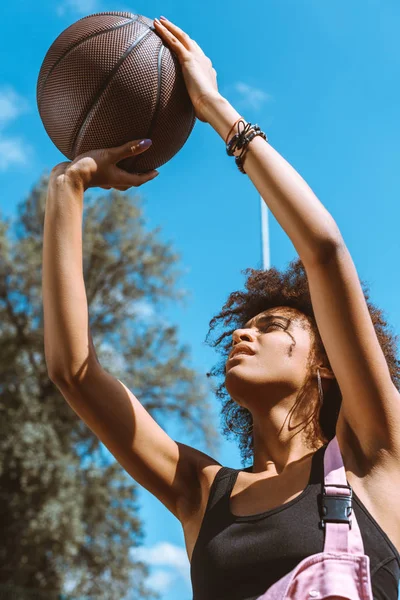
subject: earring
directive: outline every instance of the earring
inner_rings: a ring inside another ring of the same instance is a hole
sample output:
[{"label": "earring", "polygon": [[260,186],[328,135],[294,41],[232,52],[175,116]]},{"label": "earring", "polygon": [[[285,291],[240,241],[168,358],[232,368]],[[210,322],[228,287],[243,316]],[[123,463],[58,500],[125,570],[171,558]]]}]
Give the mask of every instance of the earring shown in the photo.
[{"label": "earring", "polygon": [[319,398],[321,406],[322,406],[324,399],[324,395],[323,391],[321,378],[320,371],[321,370],[317,369],[317,373],[318,389]]}]

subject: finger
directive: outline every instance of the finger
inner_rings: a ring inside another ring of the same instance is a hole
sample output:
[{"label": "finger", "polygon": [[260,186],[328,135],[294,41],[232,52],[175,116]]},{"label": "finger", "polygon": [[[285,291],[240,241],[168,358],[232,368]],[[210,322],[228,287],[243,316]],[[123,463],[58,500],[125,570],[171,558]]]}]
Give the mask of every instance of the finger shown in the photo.
[{"label": "finger", "polygon": [[187,50],[191,50],[193,42],[189,35],[180,28],[164,17],[160,17],[161,24],[179,40],[184,46]]},{"label": "finger", "polygon": [[110,190],[111,188],[111,186],[106,185],[103,185],[99,186],[99,187],[106,190]]},{"label": "finger", "polygon": [[149,139],[137,139],[139,140],[130,141],[118,147],[110,148],[109,151],[114,163],[118,162],[123,159],[126,158],[143,153],[145,151],[152,145],[152,141]]},{"label": "finger", "polygon": [[172,33],[157,19],[155,19],[154,24],[157,32],[170,48],[177,56],[180,61],[187,59],[189,55],[189,51],[181,41]]},{"label": "finger", "polygon": [[120,191],[124,192],[131,188],[133,186],[113,186],[114,189]]}]

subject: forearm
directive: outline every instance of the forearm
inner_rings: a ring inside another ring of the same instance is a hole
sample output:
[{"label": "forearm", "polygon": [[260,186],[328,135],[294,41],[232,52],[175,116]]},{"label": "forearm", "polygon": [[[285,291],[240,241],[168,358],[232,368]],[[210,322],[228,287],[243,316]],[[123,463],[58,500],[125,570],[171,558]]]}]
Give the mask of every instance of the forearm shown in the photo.
[{"label": "forearm", "polygon": [[83,276],[82,257],[82,233],[83,189],[75,185],[64,175],[52,173],[49,183],[47,196],[44,229],[43,260],[43,290],[45,353],[48,370],[51,378],[55,381],[64,378],[79,378],[85,374],[89,360],[93,358],[90,339],[87,300]]},{"label": "forearm", "polygon": [[[333,218],[318,199],[304,180],[286,160],[269,144],[260,137],[256,137],[250,144],[245,160],[245,170],[251,180],[277,220],[290,238],[304,264],[311,264],[316,260],[324,259],[326,255],[340,241],[340,234],[337,226]],[[225,99],[220,98],[209,104],[207,116],[208,121],[225,141],[231,127],[240,115]]]}]

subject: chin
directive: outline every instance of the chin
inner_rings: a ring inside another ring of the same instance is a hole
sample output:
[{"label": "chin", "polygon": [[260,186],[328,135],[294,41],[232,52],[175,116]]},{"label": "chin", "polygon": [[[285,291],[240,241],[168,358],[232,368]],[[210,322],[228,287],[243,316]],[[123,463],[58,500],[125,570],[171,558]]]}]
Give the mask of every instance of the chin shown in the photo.
[{"label": "chin", "polygon": [[225,386],[229,394],[233,400],[242,406],[246,406],[247,402],[245,401],[249,396],[254,395],[255,391],[260,389],[260,387],[264,382],[259,381],[250,373],[244,369],[237,368],[240,366],[236,366],[231,368],[226,372],[225,379]]}]

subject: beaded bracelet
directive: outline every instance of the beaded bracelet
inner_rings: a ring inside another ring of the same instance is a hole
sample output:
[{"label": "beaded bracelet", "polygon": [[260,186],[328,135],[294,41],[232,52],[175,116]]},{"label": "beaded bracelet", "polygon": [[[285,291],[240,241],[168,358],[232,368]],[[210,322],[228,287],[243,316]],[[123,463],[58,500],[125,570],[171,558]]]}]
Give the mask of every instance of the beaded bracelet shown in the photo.
[{"label": "beaded bracelet", "polygon": [[[246,124],[242,119],[237,124],[238,129],[238,133],[236,133],[226,145],[226,151],[229,156],[233,156],[236,150],[242,149],[244,144],[246,140],[246,135],[252,130],[253,126],[250,122]],[[241,132],[240,130],[242,125],[243,129]]]},{"label": "beaded bracelet", "polygon": [[237,124],[238,128],[238,133],[234,135],[226,145],[226,151],[229,156],[233,156],[236,150],[241,150],[241,154],[235,157],[235,162],[240,171],[245,174],[243,163],[245,156],[247,153],[250,142],[257,136],[261,136],[264,140],[268,141],[266,134],[262,131],[258,125],[253,125],[250,123],[245,124],[244,119],[239,119],[230,130],[232,131]]},{"label": "beaded bracelet", "polygon": [[252,131],[246,139],[246,144],[243,150],[239,156],[235,157],[235,162],[238,168],[241,173],[246,174],[243,164],[245,157],[249,149],[249,144],[255,137],[260,136],[266,141],[268,141],[266,134],[258,128],[256,130]]}]

